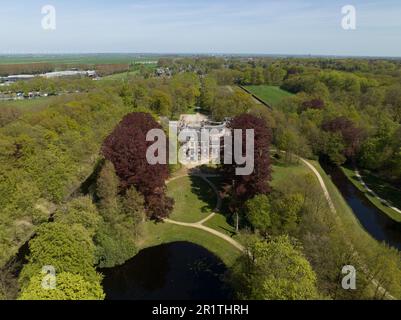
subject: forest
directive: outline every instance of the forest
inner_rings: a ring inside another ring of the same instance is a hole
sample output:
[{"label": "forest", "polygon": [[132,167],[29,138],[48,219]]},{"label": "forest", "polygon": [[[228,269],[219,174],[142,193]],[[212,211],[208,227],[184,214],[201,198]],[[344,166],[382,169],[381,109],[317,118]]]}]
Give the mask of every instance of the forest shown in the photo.
[{"label": "forest", "polygon": [[[147,72],[132,75],[123,80],[55,79],[35,79],[16,83],[6,88],[10,91],[35,91],[64,92],[63,96],[42,107],[16,109],[0,105],[0,267],[0,299],[105,299],[99,268],[120,265],[137,254],[141,242],[146,236],[145,223],[150,220],[159,223],[171,213],[175,201],[166,195],[166,181],[180,167],[164,165],[152,166],[145,162],[146,132],[152,128],[163,128],[163,119],[177,120],[181,114],[203,112],[217,122],[230,117],[230,130],[250,128],[255,129],[255,172],[248,177],[235,176],[235,165],[222,165],[215,169],[223,177],[221,194],[227,207],[226,216],[246,250],[229,269],[225,280],[234,288],[236,299],[385,299],[390,295],[401,299],[401,263],[399,251],[369,237],[347,218],[334,217],[312,174],[296,175],[277,184],[273,183],[274,166],[290,167],[300,163],[299,157],[314,161],[325,160],[336,166],[356,166],[373,174],[395,188],[401,188],[401,62],[397,60],[305,58],[238,58],[188,57],[184,58],[159,58],[158,67],[171,69],[172,76],[161,76]],[[271,109],[259,103],[239,86],[273,86],[290,93],[275,103]],[[341,288],[341,266],[352,264],[363,270],[358,279],[358,290],[346,291]],[[41,291],[42,267],[49,264],[56,267],[60,286],[55,290]],[[98,68],[103,75],[127,71],[124,66],[115,64]],[[14,258],[26,242],[30,248],[21,266]],[[43,64],[21,68],[23,72],[47,70],[50,66]],[[89,179],[91,183],[85,192],[82,187]],[[1,74],[9,72],[4,65]]]}]

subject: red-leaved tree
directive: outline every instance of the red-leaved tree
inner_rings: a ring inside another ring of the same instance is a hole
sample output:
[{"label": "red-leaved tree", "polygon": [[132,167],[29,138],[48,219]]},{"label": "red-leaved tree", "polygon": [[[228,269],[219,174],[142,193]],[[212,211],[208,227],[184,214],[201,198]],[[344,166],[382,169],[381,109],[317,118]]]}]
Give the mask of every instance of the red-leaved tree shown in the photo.
[{"label": "red-leaved tree", "polygon": [[146,142],[146,135],[150,129],[163,129],[153,118],[150,114],[144,113],[132,113],[125,116],[119,124],[103,143],[102,152],[106,159],[112,162],[120,181],[121,192],[124,193],[129,187],[133,186],[144,195],[148,216],[155,219],[160,219],[168,216],[173,206],[173,200],[167,197],[165,193],[166,189],[165,183],[169,173],[167,164],[157,164],[153,165],[149,164],[146,158],[146,154],[148,147],[154,142]]},{"label": "red-leaved tree", "polygon": [[333,133],[340,133],[342,137],[345,144],[345,148],[343,151],[344,156],[350,159],[354,159],[360,148],[361,143],[364,137],[364,133],[362,129],[357,127],[354,122],[344,116],[340,116],[335,118],[331,120],[325,121],[322,125],[322,130]]},{"label": "red-leaved tree", "polygon": [[243,114],[234,118],[230,123],[230,127],[232,131],[232,139],[234,144],[233,129],[242,129],[242,153],[245,157],[246,139],[246,129],[254,129],[254,171],[249,175],[236,175],[236,169],[242,166],[235,163],[235,158],[232,159],[233,163],[232,165],[225,164],[223,167],[227,181],[233,186],[232,191],[230,208],[234,211],[238,209],[249,199],[258,194],[266,194],[270,191],[269,182],[271,179],[271,165],[269,151],[271,140],[271,133],[266,125],[265,121],[250,114]]}]

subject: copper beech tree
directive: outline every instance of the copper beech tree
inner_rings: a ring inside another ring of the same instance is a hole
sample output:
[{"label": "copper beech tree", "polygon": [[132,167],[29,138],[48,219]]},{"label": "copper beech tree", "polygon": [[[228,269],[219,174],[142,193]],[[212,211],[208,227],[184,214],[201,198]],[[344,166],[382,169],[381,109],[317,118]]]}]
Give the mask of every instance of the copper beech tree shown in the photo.
[{"label": "copper beech tree", "polygon": [[173,200],[167,197],[165,193],[166,189],[165,182],[169,175],[168,164],[157,164],[153,165],[149,164],[146,158],[146,154],[148,147],[154,142],[146,142],[146,135],[150,129],[163,129],[154,119],[150,114],[144,113],[132,113],[125,116],[119,124],[103,143],[102,151],[105,158],[113,163],[117,174],[120,180],[120,189],[121,193],[125,193],[131,186],[135,186],[138,191],[144,195],[148,217],[158,220],[168,216],[172,209],[173,205]]},{"label": "copper beech tree", "polygon": [[266,194],[270,191],[269,182],[271,178],[271,167],[269,151],[271,140],[271,133],[264,120],[249,114],[243,114],[234,118],[230,124],[230,129],[242,129],[242,145],[243,155],[245,155],[246,137],[246,129],[254,129],[254,169],[252,173],[248,175],[236,175],[236,169],[238,166],[233,158],[233,164],[226,164],[223,167],[227,181],[233,186],[230,208],[234,211],[238,209],[248,200],[259,194]]},{"label": "copper beech tree", "polygon": [[364,134],[363,130],[355,125],[353,121],[343,116],[342,116],[326,121],[322,125],[322,129],[327,132],[340,134],[343,140],[344,144],[344,148],[342,152],[345,157],[349,159],[354,159],[358,152],[359,152],[360,146],[364,138]]}]

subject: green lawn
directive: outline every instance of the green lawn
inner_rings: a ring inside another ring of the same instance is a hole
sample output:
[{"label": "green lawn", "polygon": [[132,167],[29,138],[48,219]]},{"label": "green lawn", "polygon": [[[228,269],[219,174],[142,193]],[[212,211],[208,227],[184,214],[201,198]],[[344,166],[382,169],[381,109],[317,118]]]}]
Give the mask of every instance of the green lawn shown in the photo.
[{"label": "green lawn", "polygon": [[228,221],[227,217],[222,214],[217,214],[214,216],[205,223],[203,224],[206,226],[216,230],[233,238],[235,238],[236,233],[235,230],[234,226],[231,225]]},{"label": "green lawn", "polygon": [[[393,187],[386,182],[379,178],[372,175],[365,171],[360,171],[363,179],[370,189],[377,193],[380,197],[388,201],[398,208],[401,208],[401,191]],[[397,222],[401,222],[401,214],[392,209],[388,206],[369,193],[356,176],[354,170],[346,167],[342,167],[341,169],[348,178],[375,206],[381,210],[391,218]]]},{"label": "green lawn", "polygon": [[192,223],[197,222],[205,218],[212,213],[216,206],[217,201],[215,193],[208,183],[199,177],[191,176],[190,177],[186,176],[172,181],[167,186],[168,190],[167,191],[168,196],[173,198],[175,202],[174,208],[171,217],[173,220]]},{"label": "green lawn", "polygon": [[256,86],[246,86],[244,87],[256,96],[270,105],[273,106],[277,105],[282,99],[292,96],[293,94],[283,90],[276,86],[260,85]]},{"label": "green lawn", "polygon": [[294,177],[299,176],[303,176],[306,174],[310,174],[311,172],[307,167],[300,162],[298,163],[287,164],[281,161],[275,160],[274,159],[272,167],[272,178],[271,185],[273,188],[277,186],[286,181],[291,181]]},{"label": "green lawn", "polygon": [[138,73],[138,71],[128,71],[126,72],[118,73],[106,76],[101,78],[103,80],[107,80],[120,81],[128,79],[131,76],[137,75]]},{"label": "green lawn", "polygon": [[139,250],[146,248],[159,245],[165,243],[169,243],[179,241],[188,241],[199,245],[207,249],[219,257],[227,266],[231,266],[240,255],[242,253],[229,243],[222,239],[214,235],[202,230],[193,228],[164,223],[155,224],[154,222],[146,222],[144,231],[145,237],[140,244]]}]

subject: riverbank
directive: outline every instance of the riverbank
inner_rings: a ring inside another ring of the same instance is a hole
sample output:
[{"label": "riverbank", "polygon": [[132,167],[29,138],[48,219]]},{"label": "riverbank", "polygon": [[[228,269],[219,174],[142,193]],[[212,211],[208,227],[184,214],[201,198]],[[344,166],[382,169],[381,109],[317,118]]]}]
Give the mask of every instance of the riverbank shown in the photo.
[{"label": "riverbank", "polygon": [[[341,167],[342,171],[348,179],[356,188],[362,192],[369,201],[390,218],[397,222],[401,222],[401,213],[396,211],[383,201],[374,194],[370,192],[366,188],[356,174],[354,170],[345,167]],[[368,187],[371,188],[373,187],[367,183]],[[375,192],[376,194],[376,190],[372,190]],[[401,198],[401,193],[399,195]]]}]

